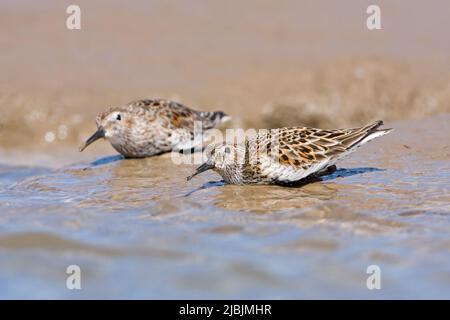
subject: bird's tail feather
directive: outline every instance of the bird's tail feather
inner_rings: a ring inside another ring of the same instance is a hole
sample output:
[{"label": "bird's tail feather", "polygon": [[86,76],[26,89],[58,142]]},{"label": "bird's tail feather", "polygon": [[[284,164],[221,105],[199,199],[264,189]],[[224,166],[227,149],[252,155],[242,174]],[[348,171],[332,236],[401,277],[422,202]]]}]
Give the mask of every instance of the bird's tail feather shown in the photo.
[{"label": "bird's tail feather", "polygon": [[210,129],[216,127],[220,124],[230,120],[232,118],[226,114],[222,111],[215,111],[213,112],[201,112],[200,114],[203,123],[204,129]]},{"label": "bird's tail feather", "polygon": [[383,125],[383,121],[379,120],[359,129],[356,129],[353,134],[349,135],[347,147],[346,149],[351,149],[357,146],[360,146],[376,138],[384,135],[388,133],[393,130],[392,128],[386,129],[377,129]]}]

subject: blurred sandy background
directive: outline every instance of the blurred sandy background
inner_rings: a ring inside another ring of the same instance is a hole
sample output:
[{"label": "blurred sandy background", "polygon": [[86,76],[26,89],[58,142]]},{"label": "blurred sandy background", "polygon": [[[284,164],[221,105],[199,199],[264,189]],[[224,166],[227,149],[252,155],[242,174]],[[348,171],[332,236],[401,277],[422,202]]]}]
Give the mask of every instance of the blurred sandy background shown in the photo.
[{"label": "blurred sandy background", "polygon": [[[415,118],[450,111],[450,44],[448,40],[450,3],[445,0],[431,1],[376,1],[382,12],[382,30],[369,31],[366,27],[366,7],[374,1],[355,0],[337,1],[262,0],[226,1],[193,0],[189,1],[24,1],[2,0],[0,8],[0,151],[4,157],[20,150],[31,150],[37,154],[58,155],[65,154],[73,161],[76,148],[94,128],[94,116],[107,107],[140,98],[162,97],[175,100],[200,109],[222,109],[235,117],[230,126],[273,127],[287,125],[307,125],[325,127],[337,127],[359,125],[380,118],[386,121]],[[80,5],[82,12],[82,28],[79,32],[66,29],[66,7],[74,3]],[[111,150],[107,143],[98,143],[89,150],[90,155]],[[15,157],[17,163],[30,161],[30,157]]]},{"label": "blurred sandy background", "polygon": [[[0,298],[188,298],[192,299],[343,298],[450,298],[450,141],[450,77],[450,1],[389,0],[313,1],[288,0],[198,1],[64,1],[0,0]],[[229,126],[256,127],[303,125],[326,127],[357,126],[381,118],[396,131],[372,143],[339,164],[341,170],[324,181],[299,188],[221,185],[215,173],[206,173],[189,182],[184,178],[193,172],[191,164],[174,167],[169,155],[146,159],[119,161],[109,143],[99,141],[80,154],[77,147],[95,128],[95,115],[109,106],[123,104],[135,99],[155,97],[173,99],[203,110],[222,109],[235,117]],[[375,2],[381,6],[383,30],[369,31],[366,27],[366,8]],[[82,30],[66,30],[66,6],[76,3],[82,7]],[[65,269],[72,264],[81,265],[83,290],[67,290]],[[375,264],[382,269],[382,290],[366,290],[367,266]]]}]

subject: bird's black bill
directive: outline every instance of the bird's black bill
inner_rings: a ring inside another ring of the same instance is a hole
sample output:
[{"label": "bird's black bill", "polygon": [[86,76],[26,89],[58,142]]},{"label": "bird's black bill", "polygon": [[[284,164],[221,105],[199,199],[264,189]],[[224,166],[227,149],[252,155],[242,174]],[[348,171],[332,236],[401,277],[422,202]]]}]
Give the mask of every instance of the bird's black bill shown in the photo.
[{"label": "bird's black bill", "polygon": [[214,168],[214,165],[207,162],[205,162],[205,163],[198,167],[193,174],[187,177],[187,181],[191,180],[193,177],[203,172]]},{"label": "bird's black bill", "polygon": [[105,134],[104,129],[100,127],[84,144],[84,145],[80,147],[79,151],[81,152],[88,146],[97,140],[101,138],[104,138]]}]

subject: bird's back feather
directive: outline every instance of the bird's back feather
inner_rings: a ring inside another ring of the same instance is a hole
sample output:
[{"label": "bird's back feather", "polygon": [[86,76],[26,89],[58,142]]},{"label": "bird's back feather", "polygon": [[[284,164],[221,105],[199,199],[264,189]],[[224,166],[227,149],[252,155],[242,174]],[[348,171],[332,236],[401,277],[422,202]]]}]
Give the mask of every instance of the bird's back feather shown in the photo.
[{"label": "bird's back feather", "polygon": [[[300,180],[320,171],[325,169],[352,152],[360,146],[375,138],[386,134],[393,129],[389,129],[377,130],[384,123],[381,121],[377,121],[364,127],[345,129],[325,130],[303,127],[282,128],[270,130],[264,135],[258,135],[250,139],[250,145],[256,145],[257,147],[250,147],[252,153],[257,153],[259,157],[257,165],[259,173],[267,179],[282,182],[290,182]],[[247,167],[246,172],[250,171]]]}]

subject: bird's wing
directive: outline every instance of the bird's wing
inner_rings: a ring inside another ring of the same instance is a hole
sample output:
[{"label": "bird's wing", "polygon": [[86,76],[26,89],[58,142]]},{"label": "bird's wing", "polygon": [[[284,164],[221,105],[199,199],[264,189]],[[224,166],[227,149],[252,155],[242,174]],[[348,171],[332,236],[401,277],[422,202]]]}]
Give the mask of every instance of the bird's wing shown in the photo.
[{"label": "bird's wing", "polygon": [[230,118],[224,113],[220,111],[211,112],[194,110],[178,102],[161,99],[146,99],[144,100],[135,100],[128,105],[139,106],[147,110],[153,111],[153,113],[158,119],[163,127],[170,129],[175,129],[194,130],[194,126],[198,126],[198,130],[207,130],[216,127],[220,123]]},{"label": "bird's wing", "polygon": [[141,107],[142,109],[147,111],[154,116],[154,118],[150,117],[151,121],[156,121],[164,128],[171,129],[169,130],[182,129],[193,130],[195,121],[197,117],[197,112],[179,103],[172,101],[161,99],[146,99],[142,100],[137,100],[129,103],[130,106],[137,107]]},{"label": "bird's wing", "polygon": [[339,159],[353,151],[357,147],[377,136],[385,134],[390,130],[376,130],[382,124],[381,120],[369,125],[358,128],[326,130],[311,128],[285,128],[270,130],[268,134],[261,139],[259,134],[259,150],[257,152],[262,155],[262,166],[269,172],[273,172],[280,177],[291,177],[288,179],[301,179],[311,174],[321,170],[333,164]]}]

